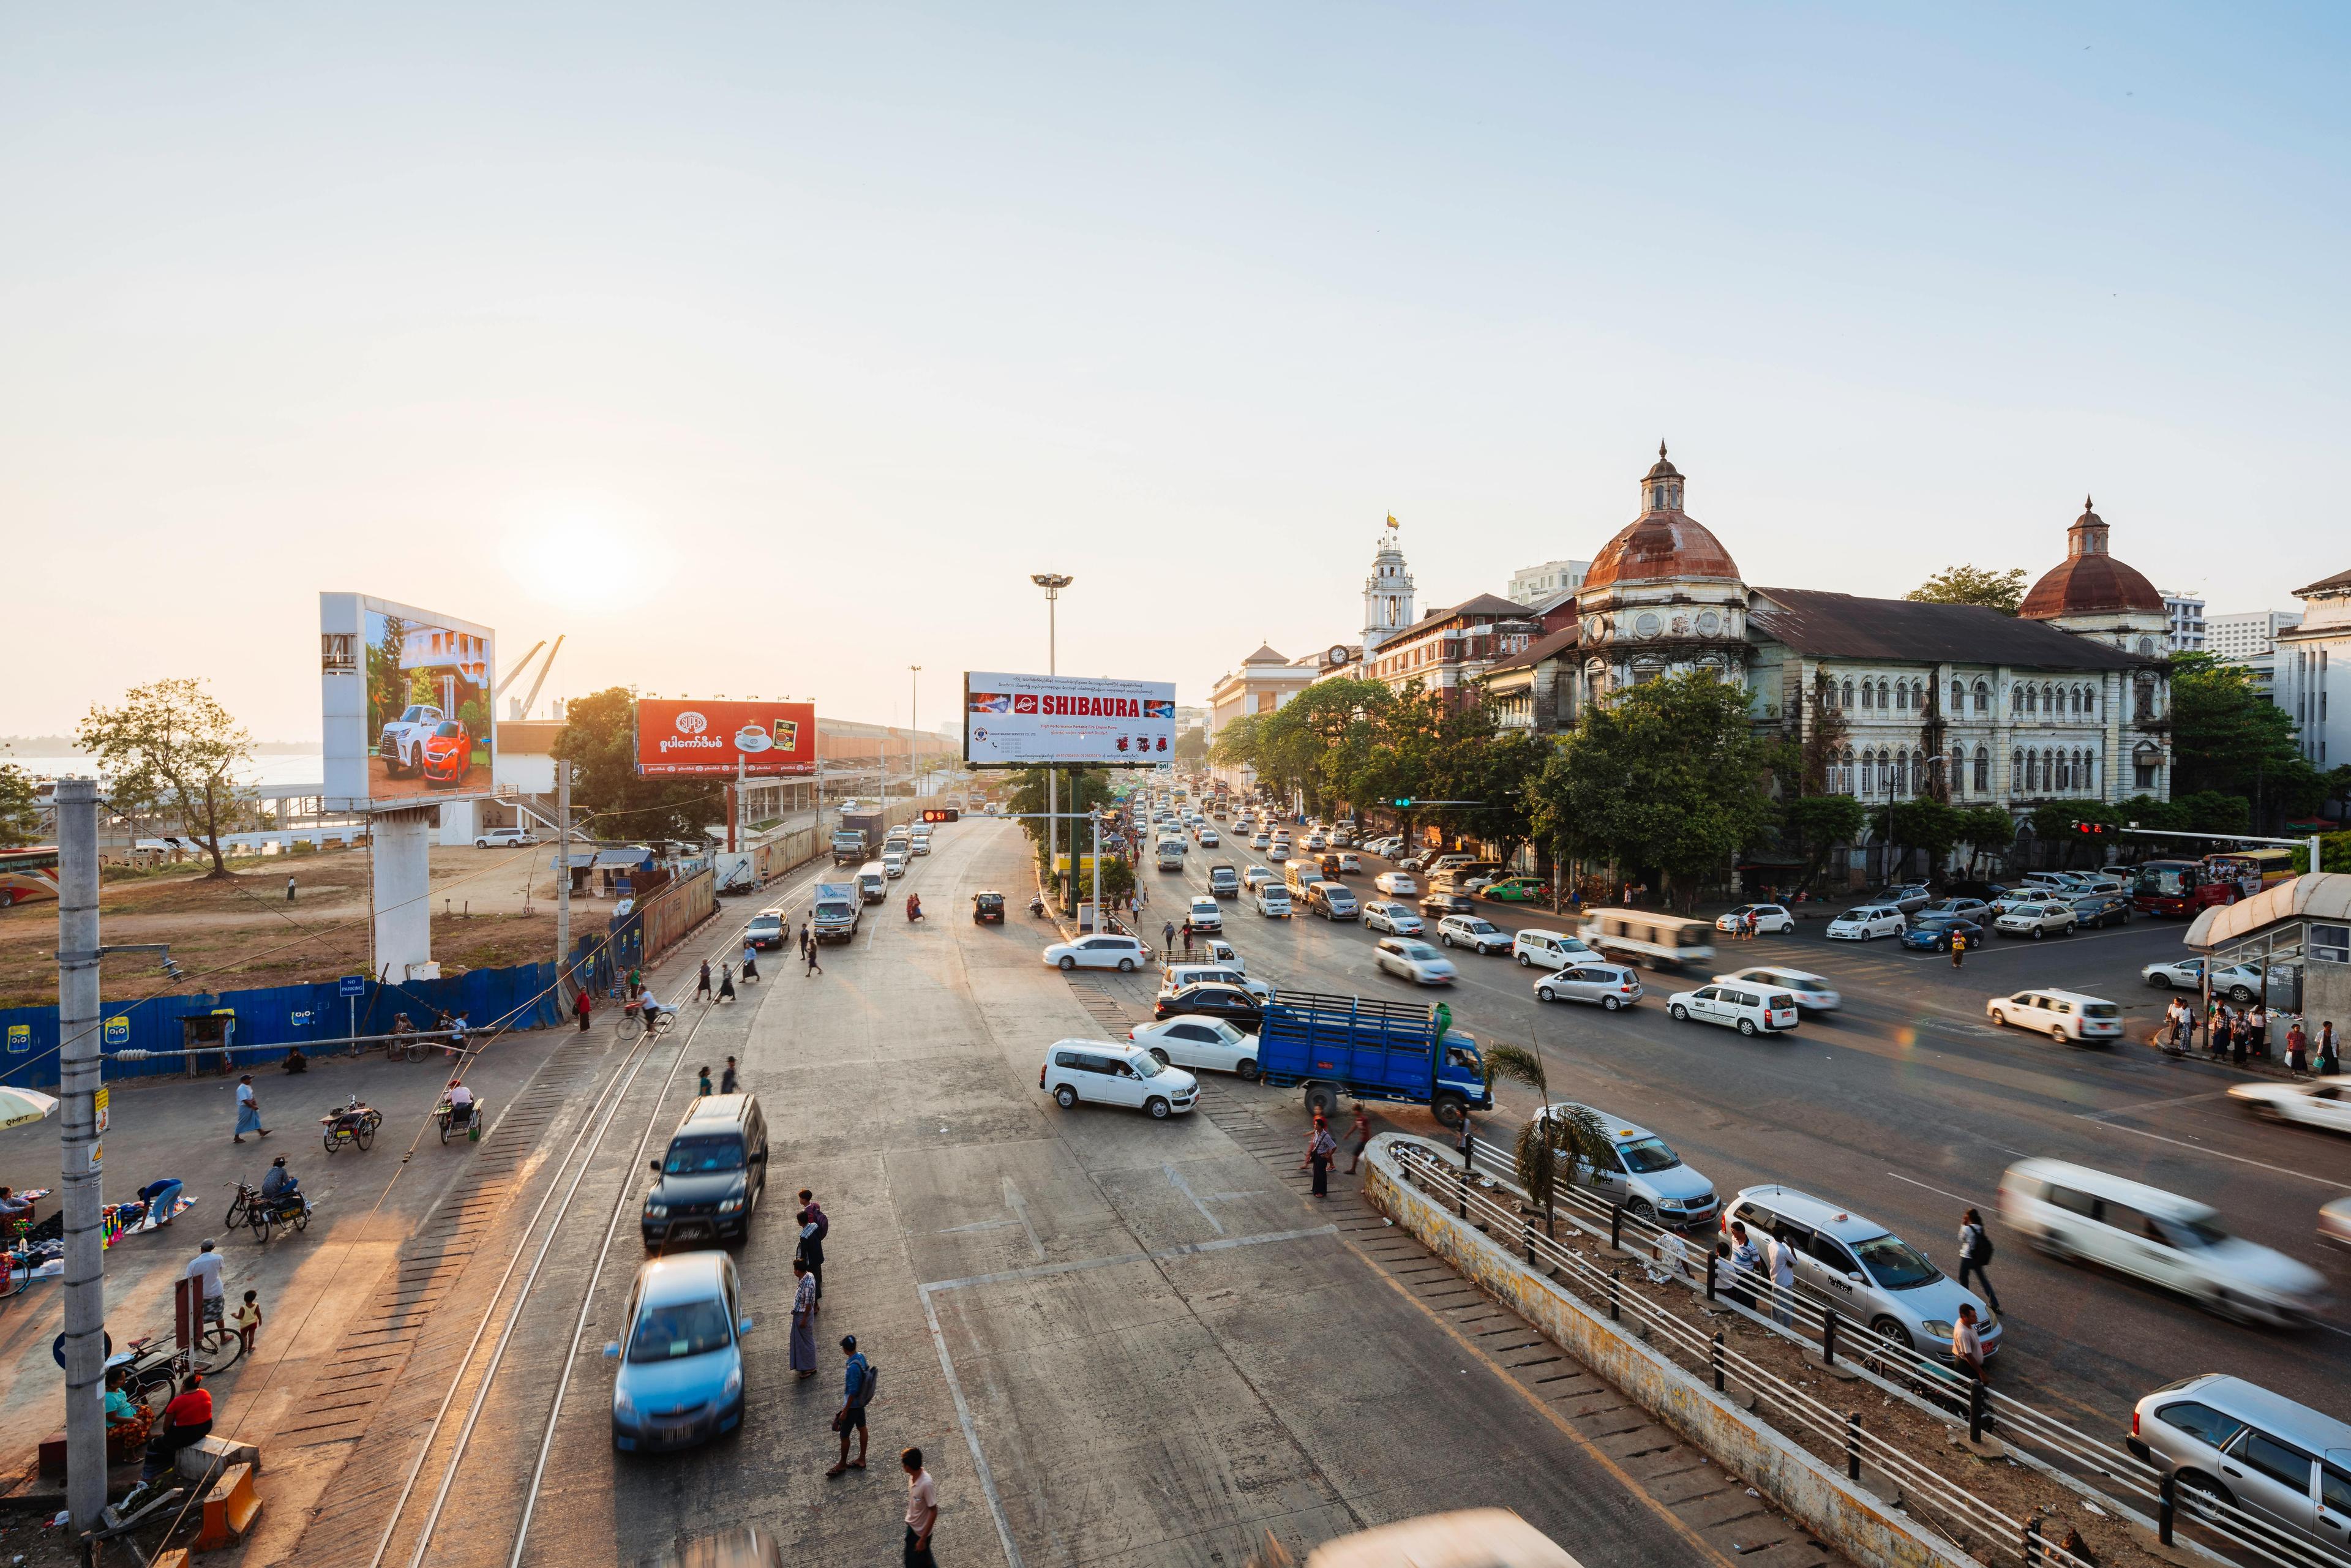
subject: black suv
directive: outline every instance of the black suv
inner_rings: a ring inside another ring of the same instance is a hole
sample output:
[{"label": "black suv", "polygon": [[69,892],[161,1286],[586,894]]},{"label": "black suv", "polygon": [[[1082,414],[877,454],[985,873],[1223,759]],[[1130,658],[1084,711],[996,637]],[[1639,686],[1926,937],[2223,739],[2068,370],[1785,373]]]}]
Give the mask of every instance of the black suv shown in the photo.
[{"label": "black suv", "polygon": [[658,1178],[642,1207],[641,1227],[645,1248],[652,1251],[671,1241],[711,1240],[722,1243],[747,1239],[751,1217],[763,1195],[768,1157],[764,1117],[754,1095],[739,1093],[696,1097],[674,1133],[664,1158],[651,1162]]},{"label": "black suv", "polygon": [[2104,927],[2110,925],[2128,925],[2131,919],[2134,906],[2126,895],[2116,894],[2097,894],[2078,897],[2072,901],[2078,925],[2085,927]]}]

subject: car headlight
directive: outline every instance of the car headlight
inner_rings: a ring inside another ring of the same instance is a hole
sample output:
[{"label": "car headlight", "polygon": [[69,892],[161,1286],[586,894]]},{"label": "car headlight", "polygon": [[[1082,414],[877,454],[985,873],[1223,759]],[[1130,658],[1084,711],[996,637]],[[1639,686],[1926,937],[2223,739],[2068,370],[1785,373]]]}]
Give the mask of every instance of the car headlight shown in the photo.
[{"label": "car headlight", "polygon": [[1929,1320],[1922,1322],[1920,1327],[1928,1335],[1939,1340],[1949,1340],[1954,1331],[1954,1326],[1951,1322],[1940,1320]]},{"label": "car headlight", "polygon": [[721,1401],[732,1399],[741,1393],[743,1385],[743,1376],[739,1365],[730,1370],[722,1386]]},{"label": "car headlight", "polygon": [[649,1202],[644,1207],[644,1217],[658,1218],[666,1217],[667,1213],[666,1205]]},{"label": "car headlight", "polygon": [[718,1206],[718,1212],[722,1214],[729,1214],[740,1211],[744,1205],[744,1200],[740,1196],[722,1200]]},{"label": "car headlight", "polygon": [[612,1408],[614,1416],[626,1419],[633,1420],[636,1414],[632,1400],[625,1391],[616,1385],[612,1401]]}]

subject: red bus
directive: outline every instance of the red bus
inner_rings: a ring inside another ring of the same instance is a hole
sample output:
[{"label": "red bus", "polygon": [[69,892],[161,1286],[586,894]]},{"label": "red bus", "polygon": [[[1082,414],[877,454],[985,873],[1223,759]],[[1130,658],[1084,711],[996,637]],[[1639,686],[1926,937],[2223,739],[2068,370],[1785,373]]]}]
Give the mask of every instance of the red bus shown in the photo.
[{"label": "red bus", "polygon": [[2137,868],[2132,894],[2133,906],[2141,913],[2191,919],[2202,908],[2236,903],[2241,895],[2239,885],[2231,877],[2218,876],[2202,862],[2180,860],[2163,860],[2145,862]]}]

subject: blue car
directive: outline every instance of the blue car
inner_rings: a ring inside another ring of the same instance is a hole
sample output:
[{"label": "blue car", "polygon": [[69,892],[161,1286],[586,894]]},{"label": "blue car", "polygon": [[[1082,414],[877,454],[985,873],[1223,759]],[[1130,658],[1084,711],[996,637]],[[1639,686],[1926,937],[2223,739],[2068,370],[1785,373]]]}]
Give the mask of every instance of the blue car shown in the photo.
[{"label": "blue car", "polygon": [[611,1405],[613,1445],[622,1451],[646,1451],[687,1446],[737,1428],[746,1405],[739,1339],[752,1328],[752,1318],[741,1314],[737,1274],[731,1256],[722,1251],[699,1251],[643,1263],[631,1290],[626,1315],[628,1338],[606,1344],[605,1354],[621,1362]]},{"label": "blue car", "polygon": [[1987,929],[1976,920],[1959,917],[1928,915],[1917,920],[1901,936],[1900,942],[1905,948],[1941,952],[1949,951],[1954,933],[1964,936],[1970,949],[1980,948],[1987,944]]}]

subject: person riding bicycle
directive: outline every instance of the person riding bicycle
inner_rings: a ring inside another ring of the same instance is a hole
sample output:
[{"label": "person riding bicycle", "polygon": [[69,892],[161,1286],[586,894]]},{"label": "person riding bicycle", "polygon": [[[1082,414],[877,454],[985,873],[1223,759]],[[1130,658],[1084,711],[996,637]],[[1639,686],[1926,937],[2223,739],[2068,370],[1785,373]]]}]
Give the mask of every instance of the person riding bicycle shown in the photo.
[{"label": "person riding bicycle", "polygon": [[446,1095],[450,1113],[450,1122],[453,1126],[464,1126],[470,1123],[475,1101],[473,1092],[461,1080],[454,1078],[448,1082]]},{"label": "person riding bicycle", "polygon": [[638,997],[639,1012],[645,1030],[649,1033],[655,1029],[657,1021],[664,1012],[674,1010],[665,1008],[655,997],[648,985],[640,989]]},{"label": "person riding bicycle", "polygon": [[264,1200],[280,1212],[296,1206],[307,1210],[308,1206],[307,1197],[300,1193],[298,1180],[287,1168],[286,1155],[275,1156],[269,1171],[265,1176],[261,1190]]}]

